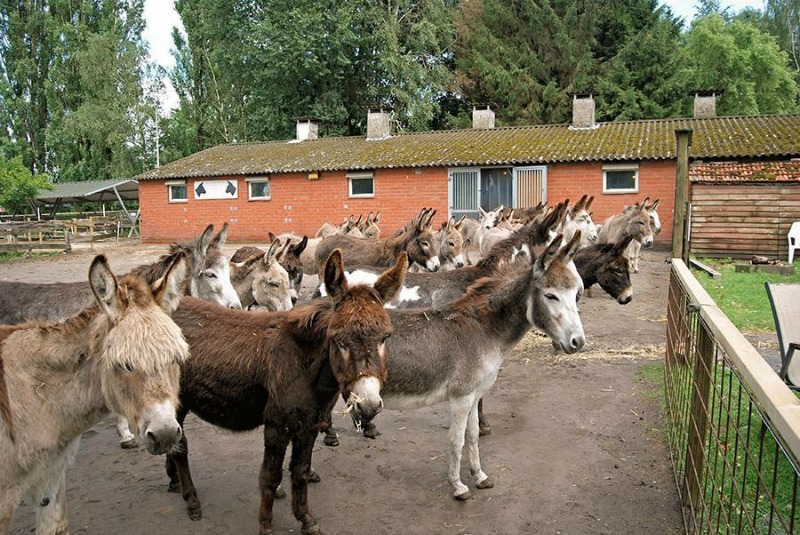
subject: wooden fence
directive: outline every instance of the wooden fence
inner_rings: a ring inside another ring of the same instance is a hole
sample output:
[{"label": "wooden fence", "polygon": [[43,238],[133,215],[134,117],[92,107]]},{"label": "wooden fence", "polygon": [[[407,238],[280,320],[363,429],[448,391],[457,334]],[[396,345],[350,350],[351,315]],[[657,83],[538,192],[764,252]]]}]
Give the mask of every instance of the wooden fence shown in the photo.
[{"label": "wooden fence", "polygon": [[754,255],[762,255],[774,260],[787,260],[788,252],[787,234],[792,223],[800,220],[800,183],[745,183],[739,184],[717,183],[693,183],[691,196],[690,251],[698,257],[749,259]]},{"label": "wooden fence", "polygon": [[94,242],[103,239],[113,238],[117,241],[131,229],[127,218],[111,217],[90,217],[85,219],[38,221],[20,221],[0,222],[0,252],[27,252],[33,250],[71,250],[74,243],[87,242],[92,246]]}]

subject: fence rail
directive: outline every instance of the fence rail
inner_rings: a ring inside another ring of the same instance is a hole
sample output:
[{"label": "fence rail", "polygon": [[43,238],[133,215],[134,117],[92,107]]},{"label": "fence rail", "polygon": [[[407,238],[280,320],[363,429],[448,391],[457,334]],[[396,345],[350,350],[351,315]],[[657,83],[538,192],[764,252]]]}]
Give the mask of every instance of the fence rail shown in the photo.
[{"label": "fence rail", "polygon": [[667,321],[667,348],[665,370],[665,390],[668,440],[687,533],[793,533],[800,530],[800,485],[798,480],[800,445],[800,400],[785,386],[776,373],[720,310],[680,259],[673,259],[670,281]]},{"label": "fence rail", "polygon": [[0,222],[0,252],[15,251],[24,251],[34,249],[58,249],[71,250],[72,244],[81,241],[92,243],[98,239],[114,237],[118,241],[121,236],[127,233],[129,237],[133,234],[138,232],[128,217],[91,217],[84,219],[38,221],[16,221]]}]

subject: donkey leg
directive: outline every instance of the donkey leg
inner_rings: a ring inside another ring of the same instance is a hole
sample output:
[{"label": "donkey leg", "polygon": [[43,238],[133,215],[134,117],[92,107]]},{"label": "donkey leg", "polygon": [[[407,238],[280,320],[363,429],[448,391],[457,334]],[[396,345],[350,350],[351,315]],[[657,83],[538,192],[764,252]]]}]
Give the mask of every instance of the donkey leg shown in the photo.
[{"label": "donkey leg", "polygon": [[[179,488],[183,498],[187,504],[187,512],[191,520],[195,521],[202,519],[202,506],[197,496],[197,492],[192,479],[189,466],[188,455],[188,441],[184,431],[182,435],[177,447],[171,452],[166,455],[166,471],[171,480],[167,489],[171,492],[176,492]],[[184,421],[188,413],[186,409],[180,408],[176,416],[177,421],[183,430]]]},{"label": "donkey leg", "polygon": [[138,445],[136,438],[130,430],[129,422],[124,416],[118,415],[116,428],[120,438],[120,446],[124,449],[136,448]]},{"label": "donkey leg", "polygon": [[289,439],[285,431],[280,432],[285,427],[276,422],[265,422],[263,430],[264,434],[264,452],[259,477],[259,487],[261,495],[259,514],[259,535],[270,535],[274,532],[272,526],[273,520],[273,506],[278,492],[282,477],[282,465]]},{"label": "donkey leg", "polygon": [[311,470],[311,461],[315,434],[311,432],[301,431],[292,442],[292,451],[290,463],[290,467],[292,490],[292,510],[296,519],[302,523],[302,535],[314,535],[320,533],[320,529],[315,519],[311,514],[308,504],[308,483]]},{"label": "donkey leg", "polygon": [[65,535],[69,532],[66,511],[66,491],[65,487],[66,469],[77,452],[80,442],[80,436],[70,442],[48,470],[47,480],[43,486],[34,494],[37,523],[36,534]]},{"label": "donkey leg", "polygon": [[473,498],[473,494],[467,486],[463,484],[460,478],[460,468],[463,448],[465,440],[465,434],[468,416],[473,404],[475,403],[473,395],[450,400],[450,409],[451,417],[450,428],[448,433],[449,449],[449,473],[448,478],[450,483],[454,490],[454,497],[459,500],[465,500]]},{"label": "donkey leg", "polygon": [[481,467],[479,451],[479,436],[480,432],[479,425],[479,411],[480,401],[472,407],[468,416],[466,430],[466,445],[471,475],[475,478],[476,484],[476,488],[481,489],[492,488],[494,485],[487,474],[482,471]]},{"label": "donkey leg", "polygon": [[488,421],[485,417],[483,410],[483,397],[478,402],[477,411],[478,409],[479,427],[479,435],[482,436],[490,435],[492,431],[491,432],[491,427]]}]

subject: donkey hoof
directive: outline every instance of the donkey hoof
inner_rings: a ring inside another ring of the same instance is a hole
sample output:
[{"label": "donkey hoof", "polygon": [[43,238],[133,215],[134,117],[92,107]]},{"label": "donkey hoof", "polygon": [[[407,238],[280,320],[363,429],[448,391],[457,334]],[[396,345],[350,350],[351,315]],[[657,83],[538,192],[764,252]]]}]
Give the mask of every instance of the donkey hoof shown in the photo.
[{"label": "donkey hoof", "polygon": [[133,449],[138,447],[138,443],[136,439],[132,438],[124,441],[119,442],[122,449]]},{"label": "donkey hoof", "polygon": [[479,436],[485,436],[493,434],[491,428],[490,424],[484,422],[479,424]]},{"label": "donkey hoof", "polygon": [[199,504],[195,507],[191,506],[188,507],[188,515],[192,521],[198,521],[202,519],[202,510]]},{"label": "donkey hoof", "polygon": [[274,493],[275,500],[276,499],[285,499],[287,495],[286,492],[282,486],[283,485],[279,485]]},{"label": "donkey hoof", "polygon": [[173,493],[177,493],[181,492],[180,485],[179,481],[170,481],[168,485],[168,492]]},{"label": "donkey hoof", "polygon": [[363,435],[367,438],[374,439],[381,435],[380,431],[377,428],[373,423],[369,423],[364,425],[363,431]]},{"label": "donkey hoof", "polygon": [[309,472],[308,477],[308,481],[314,483],[319,483],[321,480],[321,478],[317,472],[312,469]]},{"label": "donkey hoof", "polygon": [[315,521],[315,523],[309,526],[303,526],[301,531],[303,535],[321,535],[321,531],[318,524]]},{"label": "donkey hoof", "polygon": [[476,484],[476,488],[481,490],[485,489],[489,489],[494,487],[494,483],[491,479],[487,477],[487,478],[480,482]]},{"label": "donkey hoof", "polygon": [[338,435],[334,433],[330,435],[325,434],[323,441],[324,445],[331,447],[335,447],[339,446],[339,442]]},{"label": "donkey hoof", "polygon": [[469,489],[460,493],[454,494],[454,498],[459,501],[467,501],[474,498],[474,494]]}]

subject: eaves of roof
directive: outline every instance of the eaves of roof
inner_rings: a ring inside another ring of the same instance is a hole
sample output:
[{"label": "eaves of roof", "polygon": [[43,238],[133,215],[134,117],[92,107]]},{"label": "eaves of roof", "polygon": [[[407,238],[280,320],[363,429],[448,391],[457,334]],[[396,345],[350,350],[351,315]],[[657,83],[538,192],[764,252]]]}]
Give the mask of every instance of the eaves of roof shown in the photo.
[{"label": "eaves of roof", "polygon": [[568,125],[552,125],[403,133],[376,140],[368,140],[364,137],[332,137],[313,140],[239,143],[218,145],[136,176],[138,180],[365,169],[539,164],[591,161],[618,161],[675,159],[675,130],[692,129],[691,159],[764,159],[800,156],[800,115],[766,115],[766,116],[626,121],[599,123],[592,128],[576,129]]}]

